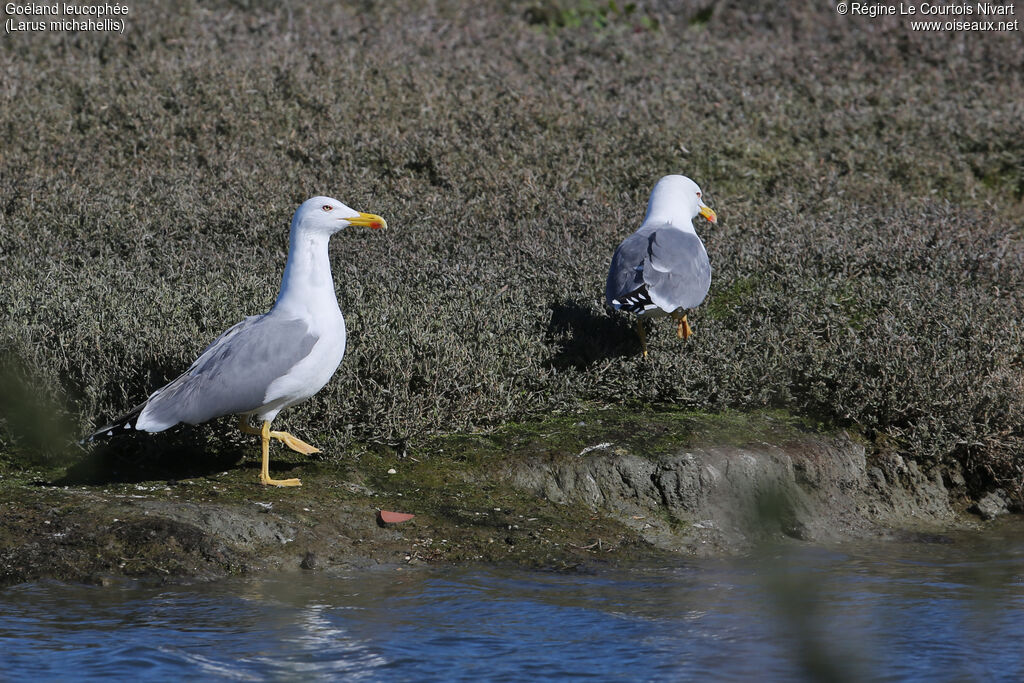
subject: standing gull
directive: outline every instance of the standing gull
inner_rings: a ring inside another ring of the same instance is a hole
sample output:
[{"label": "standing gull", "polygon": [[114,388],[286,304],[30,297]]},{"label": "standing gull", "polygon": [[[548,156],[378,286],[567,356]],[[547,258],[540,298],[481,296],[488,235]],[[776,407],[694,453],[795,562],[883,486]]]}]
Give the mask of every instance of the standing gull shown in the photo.
[{"label": "standing gull", "polygon": [[[109,436],[131,429],[157,433],[179,423],[197,424],[226,415],[239,415],[239,430],[262,438],[262,485],[300,486],[300,479],[272,479],[269,473],[269,443],[272,438],[305,455],[320,451],[289,433],[269,430],[277,413],[314,395],[330,380],[343,358],[346,342],[346,327],[337,301],[328,254],[329,237],[349,225],[383,228],[388,224],[378,215],[357,212],[335,199],[319,196],[307,200],[296,210],[291,223],[289,253],[279,293],[273,308],[264,315],[248,317],[219,336],[181,376],[156,391],[130,412],[90,436]],[[252,416],[262,424],[258,429],[251,424]]]},{"label": "standing gull", "polygon": [[613,255],[606,285],[606,300],[611,307],[638,315],[637,330],[646,358],[647,350],[643,320],[671,315],[677,322],[677,335],[684,340],[692,334],[687,318],[687,310],[699,306],[707,295],[711,280],[711,269],[707,253],[693,226],[692,219],[699,214],[713,223],[718,222],[715,212],[703,203],[701,190],[694,181],[684,176],[671,175],[661,178],[651,192],[645,218],[639,229],[623,241]]}]

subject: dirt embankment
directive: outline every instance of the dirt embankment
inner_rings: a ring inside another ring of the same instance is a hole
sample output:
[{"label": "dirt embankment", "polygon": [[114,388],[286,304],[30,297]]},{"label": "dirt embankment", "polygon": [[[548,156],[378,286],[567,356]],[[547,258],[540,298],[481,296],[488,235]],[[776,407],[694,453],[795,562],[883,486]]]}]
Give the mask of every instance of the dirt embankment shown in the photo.
[{"label": "dirt embankment", "polygon": [[[833,542],[870,536],[915,535],[971,526],[1008,510],[1004,498],[996,491],[972,506],[963,478],[952,468],[922,471],[916,463],[896,455],[867,457],[863,445],[846,434],[820,434],[796,429],[792,422],[774,417],[715,417],[654,413],[641,416],[601,414],[584,419],[554,419],[539,425],[515,426],[487,435],[445,437],[434,442],[429,453],[363,452],[349,468],[284,456],[274,466],[304,478],[302,489],[266,489],[255,484],[255,463],[245,462],[220,473],[176,480],[148,481],[111,469],[92,473],[90,482],[39,471],[7,471],[0,478],[0,585],[46,577],[102,582],[118,577],[206,578],[272,569],[310,570],[375,563],[486,562],[564,568],[591,561],[619,561],[742,552],[762,541]],[[412,521],[386,525],[377,514],[380,509],[415,513]]]},{"label": "dirt embankment", "polygon": [[963,478],[935,469],[925,474],[915,463],[894,455],[875,458],[868,464],[863,446],[844,435],[837,437],[808,437],[781,445],[766,442],[684,449],[655,459],[639,456],[611,443],[601,443],[583,455],[516,469],[513,479],[517,485],[558,503],[586,505],[605,512],[629,527],[654,547],[676,552],[701,555],[740,551],[774,535],[815,542],[833,542],[855,537],[885,535],[894,530],[919,530],[961,526],[969,521],[958,512]]}]

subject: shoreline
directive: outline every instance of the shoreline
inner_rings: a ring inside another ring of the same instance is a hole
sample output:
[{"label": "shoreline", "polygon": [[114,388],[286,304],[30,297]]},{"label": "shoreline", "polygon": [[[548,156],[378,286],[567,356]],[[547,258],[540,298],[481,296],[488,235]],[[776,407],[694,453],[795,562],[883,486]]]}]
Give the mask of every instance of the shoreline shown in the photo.
[{"label": "shoreline", "polygon": [[[403,457],[387,449],[367,450],[354,458],[319,461],[279,454],[275,466],[303,479],[301,489],[269,489],[256,484],[257,463],[246,460],[224,472],[174,480],[115,481],[115,472],[93,474],[100,483],[75,483],[66,470],[8,469],[0,471],[0,586],[43,579],[105,584],[120,578],[199,580],[279,570],[313,570],[380,565],[481,563],[564,570],[593,562],[622,563],[678,557],[740,554],[769,539],[822,544],[869,538],[925,539],[944,532],[986,528],[981,515],[995,517],[1010,512],[1005,500],[994,493],[972,501],[960,471],[936,466],[928,470],[899,455],[869,455],[855,435],[812,431],[796,420],[779,414],[703,415],[678,411],[649,410],[640,412],[602,411],[505,427],[489,434],[442,436]],[[379,510],[413,513],[415,518],[399,524],[383,523]]]}]

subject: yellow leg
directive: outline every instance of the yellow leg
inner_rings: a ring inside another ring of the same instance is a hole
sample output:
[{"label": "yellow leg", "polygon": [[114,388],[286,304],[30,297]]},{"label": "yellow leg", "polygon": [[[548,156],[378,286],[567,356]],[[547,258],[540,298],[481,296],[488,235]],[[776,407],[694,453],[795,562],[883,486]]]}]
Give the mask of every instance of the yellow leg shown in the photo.
[{"label": "yellow leg", "polygon": [[681,339],[687,340],[693,333],[687,319],[687,315],[685,314],[677,318],[677,336]]},{"label": "yellow leg", "polygon": [[646,360],[648,354],[646,340],[646,333],[644,328],[642,319],[638,318],[637,321],[637,332],[640,339],[643,351],[643,356]]},{"label": "yellow leg", "polygon": [[284,486],[301,486],[300,480],[296,478],[280,480],[271,479],[269,472],[269,444],[271,438],[281,438],[275,436],[270,430],[270,421],[264,421],[259,432],[261,437],[262,455],[262,462],[260,478],[261,483],[265,485]]},{"label": "yellow leg", "polygon": [[[269,431],[269,437],[280,441],[293,450],[307,455],[321,452],[317,448],[301,440],[287,432],[275,431]],[[241,431],[247,434],[262,436],[262,430],[251,426],[247,416],[240,416],[238,426]]]},{"label": "yellow leg", "polygon": [[276,431],[271,431],[268,436],[280,441],[293,450],[306,455],[312,454],[321,452],[320,450],[309,444],[286,432]]}]

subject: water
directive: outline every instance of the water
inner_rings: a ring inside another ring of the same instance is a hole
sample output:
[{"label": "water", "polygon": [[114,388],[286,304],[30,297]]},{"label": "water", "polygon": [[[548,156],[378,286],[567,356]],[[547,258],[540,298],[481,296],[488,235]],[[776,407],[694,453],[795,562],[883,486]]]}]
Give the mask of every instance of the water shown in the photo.
[{"label": "water", "polygon": [[315,679],[439,681],[520,680],[591,678],[602,680],[1024,680],[1024,524],[1014,521],[995,533],[934,538],[934,542],[849,544],[830,549],[786,545],[731,560],[682,561],[676,566],[594,570],[571,574],[465,568],[383,568],[338,574],[300,573],[174,587],[135,585],[107,588],[44,582],[0,590],[0,680],[80,678],[280,680]]}]

